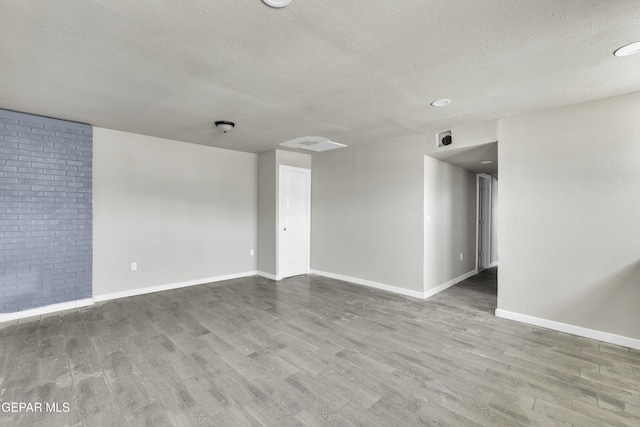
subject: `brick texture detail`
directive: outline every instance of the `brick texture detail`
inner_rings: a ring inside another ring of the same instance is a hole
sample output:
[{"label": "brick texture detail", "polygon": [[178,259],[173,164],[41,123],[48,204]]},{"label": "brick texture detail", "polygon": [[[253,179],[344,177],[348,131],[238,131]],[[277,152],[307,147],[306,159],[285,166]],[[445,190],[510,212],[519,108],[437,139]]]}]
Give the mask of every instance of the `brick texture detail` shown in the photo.
[{"label": "brick texture detail", "polygon": [[0,312],[12,312],[92,297],[92,127],[88,125],[14,112],[0,109]]}]

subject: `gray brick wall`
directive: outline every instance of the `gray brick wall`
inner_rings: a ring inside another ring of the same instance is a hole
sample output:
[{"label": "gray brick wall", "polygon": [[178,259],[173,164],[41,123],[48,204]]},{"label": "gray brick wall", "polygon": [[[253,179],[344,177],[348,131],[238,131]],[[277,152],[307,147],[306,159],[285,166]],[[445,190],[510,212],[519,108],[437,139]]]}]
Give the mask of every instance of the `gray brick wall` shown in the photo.
[{"label": "gray brick wall", "polygon": [[92,297],[92,126],[15,112],[0,109],[0,312],[12,312]]}]

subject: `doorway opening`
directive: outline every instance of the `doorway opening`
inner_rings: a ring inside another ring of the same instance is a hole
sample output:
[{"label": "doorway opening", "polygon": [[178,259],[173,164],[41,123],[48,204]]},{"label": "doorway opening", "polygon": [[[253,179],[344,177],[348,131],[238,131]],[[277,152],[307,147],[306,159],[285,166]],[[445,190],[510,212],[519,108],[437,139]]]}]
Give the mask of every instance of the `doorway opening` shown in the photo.
[{"label": "doorway opening", "polygon": [[476,270],[479,272],[491,267],[491,253],[492,235],[491,231],[492,223],[492,179],[491,175],[485,174],[477,174],[477,191],[476,238]]}]

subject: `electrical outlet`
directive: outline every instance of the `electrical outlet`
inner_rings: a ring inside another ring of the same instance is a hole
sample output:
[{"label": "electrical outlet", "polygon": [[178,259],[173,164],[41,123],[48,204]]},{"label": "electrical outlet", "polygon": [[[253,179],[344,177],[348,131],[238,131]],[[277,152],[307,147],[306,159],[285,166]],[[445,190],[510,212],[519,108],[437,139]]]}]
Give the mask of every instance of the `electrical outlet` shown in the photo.
[{"label": "electrical outlet", "polygon": [[254,256],[255,254],[255,253],[254,249],[251,249],[250,252],[250,256]]},{"label": "electrical outlet", "polygon": [[136,271],[138,267],[137,262],[132,262],[131,265],[131,271]]}]

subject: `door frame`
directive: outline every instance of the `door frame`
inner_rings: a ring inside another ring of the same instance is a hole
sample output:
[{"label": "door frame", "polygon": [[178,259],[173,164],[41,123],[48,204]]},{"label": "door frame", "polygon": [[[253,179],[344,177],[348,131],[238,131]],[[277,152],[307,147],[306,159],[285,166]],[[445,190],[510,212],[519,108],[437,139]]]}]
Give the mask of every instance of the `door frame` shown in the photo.
[{"label": "door frame", "polygon": [[[476,271],[481,271],[491,266],[491,246],[493,242],[491,241],[492,195],[492,176],[484,173],[476,174],[476,263]],[[481,213],[480,192],[481,179],[485,181],[485,191],[483,194],[483,200],[486,205],[486,209]],[[480,265],[480,253],[485,254],[482,265]],[[481,228],[480,223],[482,219],[484,227]],[[485,212],[487,214],[487,218],[482,217]],[[483,239],[480,238],[480,232],[481,230]],[[483,243],[484,248],[479,247]],[[487,259],[487,253],[489,259]]]},{"label": "door frame", "polygon": [[281,273],[283,269],[281,264],[282,258],[280,255],[280,242],[283,237],[283,230],[280,225],[282,216],[281,207],[283,185],[282,174],[283,171],[289,171],[303,173],[307,175],[307,189],[306,187],[307,196],[306,239],[306,259],[305,274],[309,274],[310,270],[310,262],[311,252],[310,248],[311,234],[311,169],[282,165],[278,165],[278,188],[276,204],[277,211],[276,216],[276,225],[277,229],[276,236],[276,280],[281,280],[284,278]]}]

